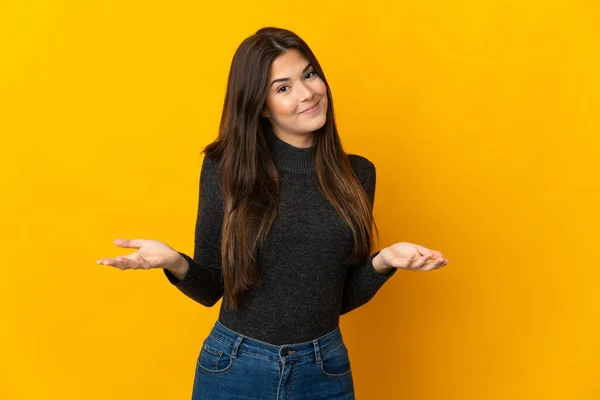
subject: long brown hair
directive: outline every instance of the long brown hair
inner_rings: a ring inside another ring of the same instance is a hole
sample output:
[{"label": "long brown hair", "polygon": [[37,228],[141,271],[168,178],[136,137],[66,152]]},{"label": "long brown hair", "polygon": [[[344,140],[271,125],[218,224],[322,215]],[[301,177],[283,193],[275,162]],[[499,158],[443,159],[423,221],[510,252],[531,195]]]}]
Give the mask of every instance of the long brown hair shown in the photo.
[{"label": "long brown hair", "polygon": [[269,149],[268,134],[273,132],[270,121],[259,114],[265,105],[267,96],[271,63],[289,49],[297,49],[312,63],[315,72],[324,82],[327,88],[328,105],[325,125],[314,133],[315,170],[319,189],[332,204],[340,216],[353,231],[354,249],[347,263],[359,263],[369,256],[373,239],[371,232],[372,224],[379,235],[367,195],[352,168],[349,159],[342,146],[335,123],[332,95],[323,71],[314,54],[301,38],[289,30],[272,27],[264,27],[243,41],[233,56],[219,130],[218,138],[203,149],[202,154],[219,160],[218,179],[225,203],[224,217],[221,234],[221,261],[225,291],[229,296],[231,307],[236,310],[240,303],[240,296],[252,285],[262,283],[256,266],[258,250],[263,243],[277,214],[279,199],[279,175]]}]

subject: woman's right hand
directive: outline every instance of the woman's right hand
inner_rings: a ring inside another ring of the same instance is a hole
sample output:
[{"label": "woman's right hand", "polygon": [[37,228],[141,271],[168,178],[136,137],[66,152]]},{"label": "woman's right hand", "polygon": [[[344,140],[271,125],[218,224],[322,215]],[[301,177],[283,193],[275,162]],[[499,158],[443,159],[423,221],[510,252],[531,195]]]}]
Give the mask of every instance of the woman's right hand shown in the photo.
[{"label": "woman's right hand", "polygon": [[165,243],[156,240],[140,239],[131,240],[123,238],[119,238],[114,241],[115,245],[125,248],[134,248],[138,250],[128,255],[109,258],[104,258],[100,259],[95,263],[100,264],[113,266],[122,270],[129,269],[140,269],[165,268],[173,271],[183,269],[183,264],[187,262],[177,251]]}]

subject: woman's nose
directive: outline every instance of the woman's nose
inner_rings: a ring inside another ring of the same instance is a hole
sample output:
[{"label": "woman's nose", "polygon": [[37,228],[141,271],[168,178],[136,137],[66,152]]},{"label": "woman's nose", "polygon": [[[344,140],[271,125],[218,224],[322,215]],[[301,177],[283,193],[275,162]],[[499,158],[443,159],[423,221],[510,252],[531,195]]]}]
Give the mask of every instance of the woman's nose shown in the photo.
[{"label": "woman's nose", "polygon": [[310,100],[313,96],[314,94],[312,90],[306,85],[305,84],[301,84],[301,100],[306,100],[306,99]]}]

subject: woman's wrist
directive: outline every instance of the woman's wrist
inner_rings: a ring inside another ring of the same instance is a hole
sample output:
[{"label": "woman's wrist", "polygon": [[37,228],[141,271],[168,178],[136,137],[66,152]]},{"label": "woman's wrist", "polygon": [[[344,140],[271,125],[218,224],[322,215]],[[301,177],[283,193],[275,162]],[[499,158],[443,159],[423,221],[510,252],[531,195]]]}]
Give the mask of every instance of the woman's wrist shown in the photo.
[{"label": "woman's wrist", "polygon": [[388,275],[392,271],[393,267],[389,266],[382,261],[380,254],[377,254],[373,259],[372,261],[373,267],[376,272],[381,275]]},{"label": "woman's wrist", "polygon": [[187,260],[178,252],[178,257],[176,262],[171,265],[166,267],[167,270],[176,277],[181,280],[186,275],[189,268],[189,264]]}]

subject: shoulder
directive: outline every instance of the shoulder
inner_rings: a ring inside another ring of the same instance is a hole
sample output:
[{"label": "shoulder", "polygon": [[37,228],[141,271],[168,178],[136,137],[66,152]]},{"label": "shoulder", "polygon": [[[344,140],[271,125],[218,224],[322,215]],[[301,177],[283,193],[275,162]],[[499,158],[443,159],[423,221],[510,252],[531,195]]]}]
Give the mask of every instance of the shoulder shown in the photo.
[{"label": "shoulder", "polygon": [[202,164],[200,175],[200,194],[201,202],[211,201],[218,198],[222,206],[224,205],[223,192],[220,186],[218,174],[219,166],[219,159],[205,155]]},{"label": "shoulder", "polygon": [[219,164],[219,159],[205,155],[203,161],[202,160],[201,174],[202,176],[211,177],[216,177],[217,175]]},{"label": "shoulder", "polygon": [[354,171],[361,181],[370,181],[375,178],[376,170],[374,163],[365,157],[360,155],[354,154],[348,154],[348,158]]},{"label": "shoulder", "polygon": [[219,163],[219,159],[215,157],[207,155],[204,155],[203,162],[203,166],[207,164],[209,164],[210,167],[217,167]]},{"label": "shoulder", "polygon": [[210,190],[211,191],[217,188],[219,179],[218,175],[219,165],[219,160],[215,158],[211,157],[205,155],[202,164],[200,174],[200,185]]}]

